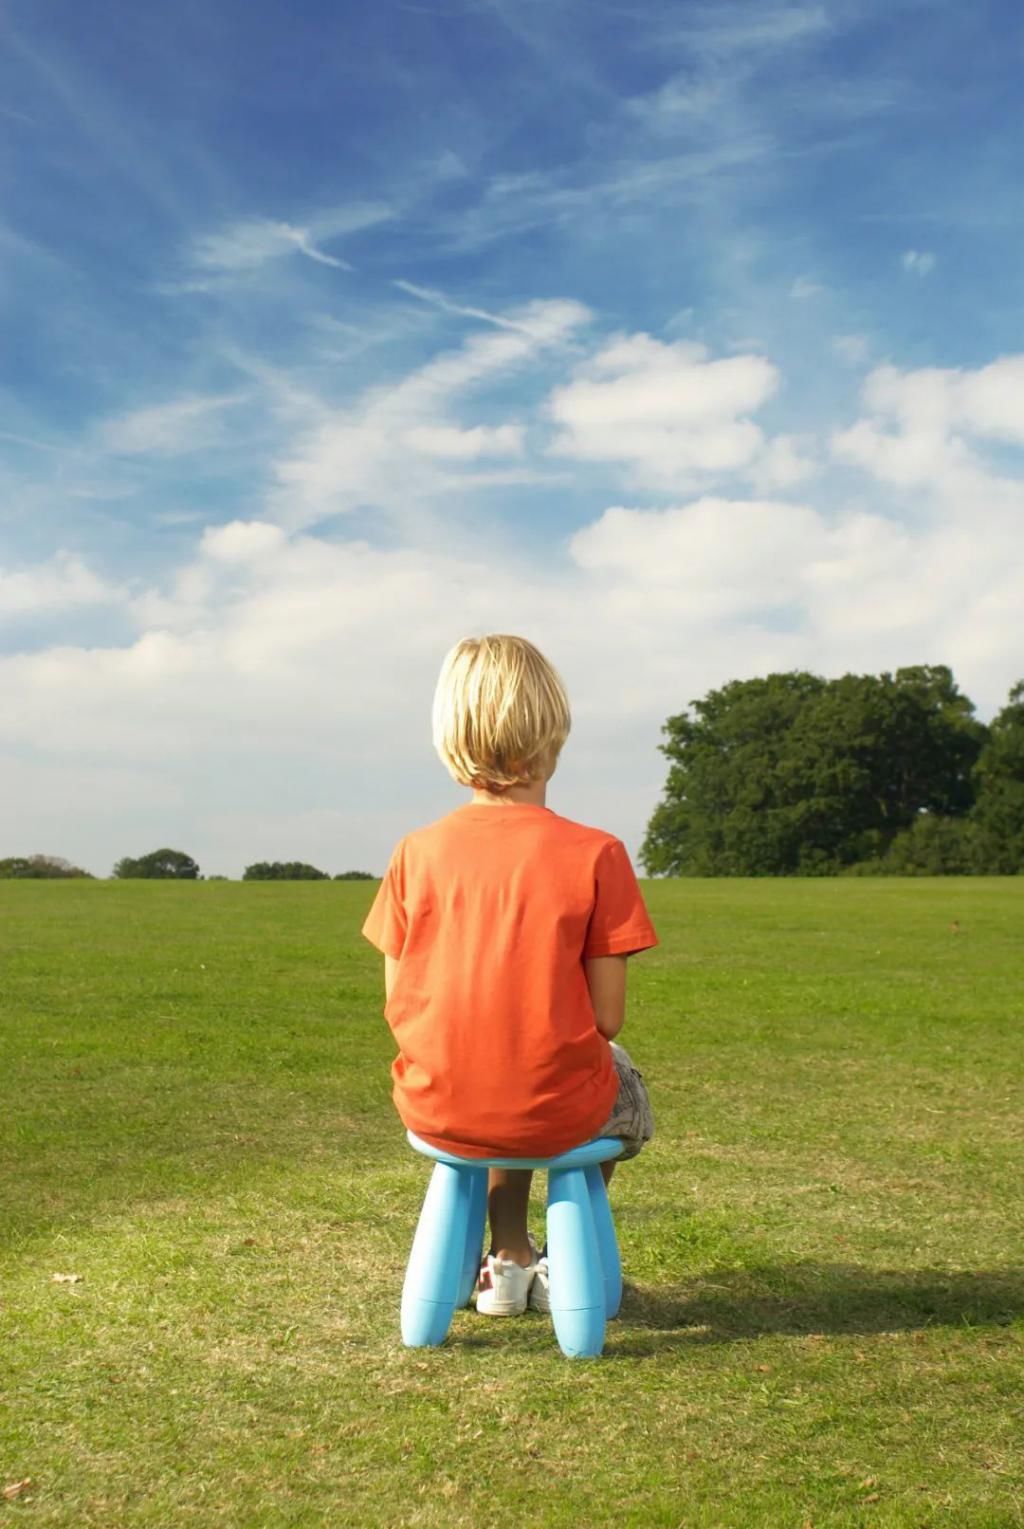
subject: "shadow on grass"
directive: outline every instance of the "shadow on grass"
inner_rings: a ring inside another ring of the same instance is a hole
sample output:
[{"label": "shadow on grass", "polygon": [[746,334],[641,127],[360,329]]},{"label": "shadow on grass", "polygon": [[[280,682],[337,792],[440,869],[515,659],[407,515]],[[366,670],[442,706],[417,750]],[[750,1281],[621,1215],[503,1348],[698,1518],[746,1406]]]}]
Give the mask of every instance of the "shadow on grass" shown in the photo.
[{"label": "shadow on grass", "polygon": [[[723,1272],[685,1284],[660,1288],[626,1286],[621,1313],[621,1326],[630,1330],[616,1346],[616,1352],[636,1354],[664,1349],[664,1334],[677,1334],[681,1343],[717,1343],[744,1340],[767,1334],[866,1334],[940,1327],[1006,1326],[1024,1313],[1024,1268],[1006,1268],[986,1271],[888,1270],[849,1265],[799,1263]],[[644,1328],[653,1335],[645,1344]]]},{"label": "shadow on grass", "polygon": [[[1008,1268],[989,1271],[875,1270],[858,1266],[802,1263],[714,1273],[684,1285],[656,1288],[626,1285],[619,1319],[609,1324],[605,1360],[650,1357],[679,1349],[737,1343],[771,1335],[795,1337],[865,1335],[943,1328],[1005,1327],[1024,1314],[1024,1269]],[[507,1324],[480,1319],[471,1311],[457,1314],[449,1342],[459,1349],[496,1350],[508,1348]],[[546,1352],[553,1339],[549,1319],[526,1313],[527,1331],[516,1322],[516,1349]]]}]

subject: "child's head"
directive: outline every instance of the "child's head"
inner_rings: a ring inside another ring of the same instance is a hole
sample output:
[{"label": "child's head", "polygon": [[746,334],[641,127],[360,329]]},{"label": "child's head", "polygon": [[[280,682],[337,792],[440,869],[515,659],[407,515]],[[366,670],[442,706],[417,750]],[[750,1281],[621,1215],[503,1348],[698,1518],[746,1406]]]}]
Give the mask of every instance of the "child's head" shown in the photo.
[{"label": "child's head", "polygon": [[568,699],[560,677],[539,651],[523,638],[503,634],[461,640],[444,658],[433,705],[433,743],[443,763],[458,783],[496,793],[550,778],[570,730],[571,720]]}]

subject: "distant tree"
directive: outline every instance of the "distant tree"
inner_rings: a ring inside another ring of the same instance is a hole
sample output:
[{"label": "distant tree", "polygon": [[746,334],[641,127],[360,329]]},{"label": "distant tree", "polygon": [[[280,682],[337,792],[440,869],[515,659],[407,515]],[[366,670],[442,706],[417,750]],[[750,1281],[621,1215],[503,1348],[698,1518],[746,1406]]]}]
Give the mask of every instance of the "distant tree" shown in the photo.
[{"label": "distant tree", "polygon": [[640,857],[651,874],[728,875],[834,874],[847,865],[883,856],[893,840],[924,811],[956,817],[967,813],[973,801],[972,771],[987,732],[974,718],[972,702],[959,692],[948,667],[921,666],[875,676],[847,675],[831,682],[802,671],[728,683],[666,722],[662,750],[671,761],[663,799],[652,816]]},{"label": "distant tree", "polygon": [[978,760],[974,775],[977,793],[972,820],[977,831],[979,868],[991,874],[1011,874],[1024,872],[1024,679],[1011,688],[1007,704],[993,720],[985,747]]},{"label": "distant tree", "polygon": [[0,879],[21,879],[33,876],[29,857],[9,857],[0,861]]},{"label": "distant tree", "polygon": [[372,880],[376,879],[373,874],[365,871],[353,870],[349,870],[338,874],[333,879],[336,881],[355,881]]},{"label": "distant tree", "polygon": [[259,862],[246,867],[242,877],[243,881],[314,880],[331,880],[328,874],[309,864],[301,862]]},{"label": "distant tree", "polygon": [[221,874],[211,874],[202,879],[211,882],[225,882],[231,880],[228,876]]},{"label": "distant tree", "polygon": [[889,817],[902,817],[912,823],[920,810],[959,818],[968,812],[974,800],[973,770],[988,736],[988,729],[974,717],[974,704],[959,689],[949,667],[941,665],[900,668],[893,677],[884,673],[877,682],[888,709],[882,738],[884,765],[874,780]]},{"label": "distant tree", "polygon": [[62,857],[40,854],[35,854],[27,857],[11,857],[0,861],[0,879],[67,879],[78,878],[93,879],[91,873],[74,865]]},{"label": "distant tree", "polygon": [[200,868],[192,857],[178,850],[163,848],[137,858],[125,857],[118,861],[113,868],[113,877],[123,879],[180,879],[197,880]]},{"label": "distant tree", "polygon": [[808,673],[795,672],[730,683],[692,703],[692,712],[670,717],[663,728],[668,740],[660,747],[671,762],[663,799],[651,818],[641,857],[649,873],[676,875],[771,874],[781,862],[794,861],[799,848],[786,845],[792,829],[778,815],[776,778],[785,771],[791,732],[804,705],[824,687],[824,681]]},{"label": "distant tree", "polygon": [[975,826],[968,818],[958,818],[923,812],[911,827],[897,835],[879,864],[882,874],[902,876],[938,876],[971,874],[977,869],[978,857]]}]

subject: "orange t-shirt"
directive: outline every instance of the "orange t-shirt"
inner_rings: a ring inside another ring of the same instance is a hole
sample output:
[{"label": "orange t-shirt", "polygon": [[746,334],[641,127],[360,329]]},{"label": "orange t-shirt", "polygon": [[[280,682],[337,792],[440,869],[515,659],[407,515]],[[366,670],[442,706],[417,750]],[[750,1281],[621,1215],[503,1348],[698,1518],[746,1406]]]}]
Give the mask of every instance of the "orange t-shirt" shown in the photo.
[{"label": "orange t-shirt", "polygon": [[385,1014],[401,1053],[392,1068],[395,1104],[404,1125],[433,1145],[465,1156],[558,1154],[592,1137],[610,1114],[618,1088],[609,1045],[596,1028],[583,963],[586,958],[641,951],[658,943],[626,851],[616,838],[527,803],[504,806],[470,803],[400,841],[362,931],[370,942],[401,962]]}]

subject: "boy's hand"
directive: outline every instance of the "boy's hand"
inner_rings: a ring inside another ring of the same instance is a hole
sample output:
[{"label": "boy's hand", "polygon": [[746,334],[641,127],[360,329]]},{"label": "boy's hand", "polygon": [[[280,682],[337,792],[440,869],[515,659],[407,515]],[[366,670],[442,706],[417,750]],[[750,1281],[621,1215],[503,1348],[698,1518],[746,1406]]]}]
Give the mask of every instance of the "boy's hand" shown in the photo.
[{"label": "boy's hand", "polygon": [[627,956],[613,955],[592,958],[584,961],[584,968],[595,1018],[596,1029],[609,1041],[615,1038],[621,1029],[625,1019],[625,1003]]}]

